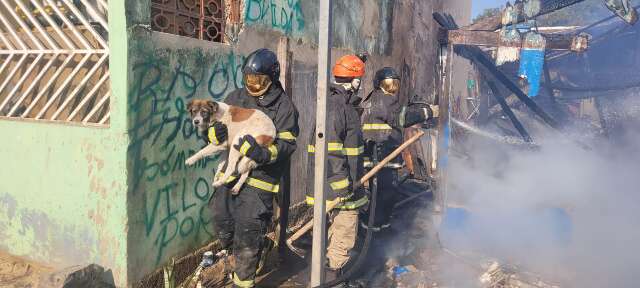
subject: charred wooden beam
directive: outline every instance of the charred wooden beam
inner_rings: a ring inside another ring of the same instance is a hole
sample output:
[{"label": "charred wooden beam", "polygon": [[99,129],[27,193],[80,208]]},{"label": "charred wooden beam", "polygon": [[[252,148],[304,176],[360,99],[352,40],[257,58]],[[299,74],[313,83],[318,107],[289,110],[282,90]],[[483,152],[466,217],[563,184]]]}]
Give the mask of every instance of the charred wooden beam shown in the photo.
[{"label": "charred wooden beam", "polygon": [[[489,46],[493,47],[509,45],[505,43],[501,43],[498,32],[486,31],[453,30],[446,31],[446,41],[455,45],[478,46]],[[553,50],[574,50],[573,45],[575,36],[571,35],[548,35],[542,34],[547,40],[547,44],[546,49]],[[512,46],[516,48],[520,46]]]},{"label": "charred wooden beam", "polygon": [[510,107],[505,100],[505,99],[500,93],[497,87],[493,81],[488,81],[487,83],[491,90],[493,96],[499,104],[501,106],[502,110],[507,116],[509,118],[516,129],[522,137],[524,141],[529,143],[533,142],[531,137],[524,127],[513,112]]},{"label": "charred wooden beam", "polygon": [[[532,0],[535,1],[540,1],[541,10],[535,15],[532,18],[538,17],[573,5],[585,0]],[[501,28],[502,26],[501,19],[503,14],[499,14],[483,19],[483,20],[465,27],[462,29],[469,30],[488,30],[493,31]],[[518,20],[518,24],[527,20],[523,17],[524,13],[519,13],[520,16]],[[515,8],[522,11],[522,3],[518,4],[514,4],[518,7]]]},{"label": "charred wooden beam", "polygon": [[550,116],[543,110],[530,98],[508,77],[501,71],[497,68],[491,59],[476,47],[470,47],[471,53],[476,61],[486,68],[493,76],[497,80],[518,97],[518,99],[522,102],[546,123],[553,128],[560,129],[560,125]]},{"label": "charred wooden beam", "polygon": [[[490,74],[500,82],[515,95],[547,124],[552,127],[560,130],[560,125],[531,99],[510,79],[501,71],[497,67],[489,57],[481,50],[477,47],[473,46],[457,46],[460,48],[456,53],[461,55],[484,66]],[[434,13],[433,16],[436,21],[446,30],[456,30],[458,27],[455,22],[451,23],[448,18],[443,16],[439,13]]]}]

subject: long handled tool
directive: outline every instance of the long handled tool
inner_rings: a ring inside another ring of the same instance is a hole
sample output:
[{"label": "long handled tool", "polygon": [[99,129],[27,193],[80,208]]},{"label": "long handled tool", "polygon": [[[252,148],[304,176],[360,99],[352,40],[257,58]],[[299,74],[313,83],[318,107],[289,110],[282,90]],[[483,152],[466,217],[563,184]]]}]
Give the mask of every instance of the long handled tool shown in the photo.
[{"label": "long handled tool", "polygon": [[[391,153],[381,161],[367,173],[356,183],[353,188],[354,190],[363,185],[383,168],[388,163],[399,155],[407,148],[421,137],[424,135],[424,131],[421,131],[409,139]],[[305,254],[304,250],[293,246],[293,242],[300,238],[300,237],[308,232],[313,226],[313,221],[311,220],[290,237],[287,239],[286,244],[294,253],[303,258]],[[338,200],[334,202],[329,202],[326,208],[327,213],[334,209],[339,203]]]}]

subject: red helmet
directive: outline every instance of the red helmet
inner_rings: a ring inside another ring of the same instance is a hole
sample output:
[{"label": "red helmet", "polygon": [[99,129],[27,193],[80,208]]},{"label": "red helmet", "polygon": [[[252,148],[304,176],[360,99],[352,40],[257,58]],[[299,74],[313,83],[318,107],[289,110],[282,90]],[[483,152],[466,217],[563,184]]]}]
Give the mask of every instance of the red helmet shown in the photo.
[{"label": "red helmet", "polygon": [[338,60],[333,68],[333,77],[355,78],[364,76],[365,72],[365,64],[360,58],[355,55],[345,55]]}]

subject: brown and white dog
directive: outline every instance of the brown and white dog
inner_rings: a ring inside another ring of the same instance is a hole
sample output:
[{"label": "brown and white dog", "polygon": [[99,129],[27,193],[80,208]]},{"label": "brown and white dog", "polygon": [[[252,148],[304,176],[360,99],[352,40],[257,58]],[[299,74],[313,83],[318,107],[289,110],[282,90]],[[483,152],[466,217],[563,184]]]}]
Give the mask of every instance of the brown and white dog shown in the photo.
[{"label": "brown and white dog", "polygon": [[209,100],[195,99],[188,104],[187,109],[191,116],[193,125],[197,128],[200,135],[207,133],[208,129],[212,127],[214,122],[218,121],[226,125],[228,130],[228,137],[226,141],[217,145],[214,143],[210,143],[185,161],[185,165],[192,165],[202,158],[224,151],[228,151],[227,166],[225,171],[222,177],[218,177],[225,163],[224,161],[219,164],[214,180],[213,186],[218,187],[224,184],[228,179],[236,170],[240,176],[239,180],[232,189],[232,194],[238,194],[242,186],[246,181],[251,170],[257,168],[257,163],[249,158],[243,155],[232,146],[239,143],[245,135],[249,135],[253,136],[258,144],[265,148],[272,144],[276,136],[276,129],[272,120],[264,112],[254,109],[247,109]]}]

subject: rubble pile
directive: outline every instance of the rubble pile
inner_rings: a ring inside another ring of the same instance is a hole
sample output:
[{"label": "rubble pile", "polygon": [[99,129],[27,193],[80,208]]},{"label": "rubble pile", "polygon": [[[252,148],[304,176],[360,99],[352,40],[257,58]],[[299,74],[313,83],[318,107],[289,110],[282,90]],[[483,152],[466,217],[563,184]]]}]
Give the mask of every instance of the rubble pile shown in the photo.
[{"label": "rubble pile", "polygon": [[435,230],[430,211],[428,202],[424,201],[407,207],[395,216],[393,237],[385,241],[383,246],[386,251],[388,258],[383,268],[378,270],[369,281],[369,287],[395,287],[399,288],[410,287],[470,287],[493,288],[560,288],[559,284],[553,284],[540,276],[523,270],[518,267],[476,253],[466,252],[464,254],[455,252],[443,247]]}]

